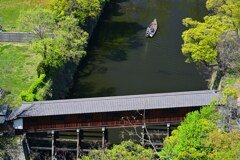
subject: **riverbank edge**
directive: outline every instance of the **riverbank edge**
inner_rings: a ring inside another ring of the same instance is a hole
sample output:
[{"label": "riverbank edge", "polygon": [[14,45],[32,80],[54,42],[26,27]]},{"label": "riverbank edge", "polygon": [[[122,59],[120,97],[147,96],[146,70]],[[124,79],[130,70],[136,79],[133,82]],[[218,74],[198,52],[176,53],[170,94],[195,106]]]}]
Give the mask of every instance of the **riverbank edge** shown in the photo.
[{"label": "riverbank edge", "polygon": [[[240,96],[240,92],[239,90],[235,88],[237,84],[240,87],[238,84],[240,84],[240,76],[237,75],[227,74],[218,78],[219,70],[218,72],[217,68],[213,68],[215,69],[212,69],[212,71],[211,75],[209,79],[208,85],[208,89],[213,90],[218,90],[220,91],[226,89],[224,88],[228,88],[236,90],[238,98],[239,100]],[[229,85],[229,79],[235,79],[233,83],[232,81]]]},{"label": "riverbank edge", "polygon": [[[53,80],[52,84],[51,97],[46,97],[47,100],[64,99],[66,98],[70,91],[73,86],[74,82],[74,78],[77,73],[79,64],[78,65],[74,63],[67,63],[63,68],[58,71],[57,72],[53,79]],[[91,39],[101,16],[104,11],[105,6],[107,2],[103,2],[101,5],[101,10],[99,14],[95,19],[91,19],[89,22],[84,30],[89,33],[88,41],[88,43]]]}]

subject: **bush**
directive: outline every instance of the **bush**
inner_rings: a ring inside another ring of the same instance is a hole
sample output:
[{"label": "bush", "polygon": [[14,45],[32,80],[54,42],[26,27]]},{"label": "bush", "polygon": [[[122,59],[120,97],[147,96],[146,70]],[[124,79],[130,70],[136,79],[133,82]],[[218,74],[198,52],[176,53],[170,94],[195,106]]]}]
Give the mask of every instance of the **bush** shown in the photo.
[{"label": "bush", "polygon": [[45,85],[44,80],[46,76],[45,74],[41,74],[39,78],[36,81],[35,80],[27,91],[22,91],[20,94],[20,96],[23,101],[30,102],[36,100],[41,99],[40,95],[38,94],[37,94],[39,89],[40,89]]},{"label": "bush", "polygon": [[152,149],[146,149],[140,145],[135,143],[131,141],[123,141],[122,143],[118,145],[114,145],[112,149],[98,150],[94,150],[90,152],[88,156],[84,156],[83,155],[82,160],[104,160],[102,159],[109,160],[107,159],[116,160],[151,160],[156,159],[154,152]]}]

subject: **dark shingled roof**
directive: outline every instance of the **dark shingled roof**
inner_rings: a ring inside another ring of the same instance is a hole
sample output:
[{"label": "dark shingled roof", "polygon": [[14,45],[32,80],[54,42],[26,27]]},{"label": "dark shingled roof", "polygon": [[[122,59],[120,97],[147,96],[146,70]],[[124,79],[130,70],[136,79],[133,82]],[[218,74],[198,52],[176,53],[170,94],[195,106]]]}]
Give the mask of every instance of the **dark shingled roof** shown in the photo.
[{"label": "dark shingled roof", "polygon": [[201,91],[177,92],[170,93],[150,94],[139,95],[121,96],[91,98],[73,99],[63,100],[41,101],[28,103],[24,103],[20,108],[11,113],[8,120],[14,119],[18,117],[28,117],[41,116],[60,115],[73,114],[96,113],[106,112],[123,111],[139,110],[150,109],[173,108],[183,107],[202,106],[209,105],[213,98],[219,97],[219,92],[214,90],[205,90]]}]

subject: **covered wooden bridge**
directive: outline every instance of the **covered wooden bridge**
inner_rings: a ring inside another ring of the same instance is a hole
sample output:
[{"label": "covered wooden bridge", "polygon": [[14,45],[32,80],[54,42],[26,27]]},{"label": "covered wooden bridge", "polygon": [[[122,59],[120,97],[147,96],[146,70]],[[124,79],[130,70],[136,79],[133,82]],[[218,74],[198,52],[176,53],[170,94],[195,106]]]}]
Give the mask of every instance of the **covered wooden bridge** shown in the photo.
[{"label": "covered wooden bridge", "polygon": [[[214,90],[205,90],[201,91],[179,92],[171,93],[149,94],[139,95],[89,98],[64,100],[42,101],[37,102],[25,103],[19,108],[11,113],[7,121],[12,121],[17,134],[25,134],[29,150],[49,150],[54,157],[57,151],[70,151],[75,152],[75,155],[79,156],[80,152],[90,148],[86,146],[91,142],[98,142],[98,147],[103,148],[108,144],[109,136],[111,129],[118,128],[135,128],[139,127],[142,132],[140,135],[142,136],[142,144],[147,145],[144,140],[145,132],[147,128],[155,131],[149,134],[154,133],[162,137],[162,138],[170,134],[170,127],[179,124],[184,118],[186,114],[192,111],[197,110],[202,106],[209,105],[213,99],[219,97],[219,92]],[[66,142],[72,143],[72,146],[64,147]],[[39,142],[48,141],[49,146]],[[163,143],[155,140],[156,144],[160,145]]]}]

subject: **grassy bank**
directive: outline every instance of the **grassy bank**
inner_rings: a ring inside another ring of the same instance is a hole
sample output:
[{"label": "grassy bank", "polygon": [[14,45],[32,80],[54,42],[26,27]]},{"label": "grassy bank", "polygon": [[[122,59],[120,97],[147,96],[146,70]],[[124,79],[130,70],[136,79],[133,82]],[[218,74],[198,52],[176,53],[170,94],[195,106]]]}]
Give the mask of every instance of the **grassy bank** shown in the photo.
[{"label": "grassy bank", "polygon": [[224,79],[223,83],[226,88],[231,88],[236,90],[237,92],[238,97],[240,97],[240,76],[226,76]]},{"label": "grassy bank", "polygon": [[17,20],[19,16],[19,14],[23,11],[25,11],[39,5],[45,7],[48,1],[49,0],[0,0],[0,25],[2,25],[4,30],[9,31],[17,31]]},{"label": "grassy bank", "polygon": [[41,58],[35,54],[31,52],[27,44],[9,43],[0,43],[0,87],[9,93],[1,102],[2,103],[4,102],[12,106],[19,106],[21,103],[21,98],[19,97],[19,93],[23,90],[27,90],[30,86],[33,81],[37,78],[37,73],[36,69],[39,62],[40,62]]}]

